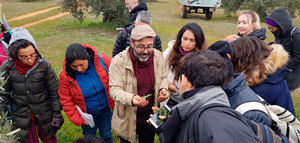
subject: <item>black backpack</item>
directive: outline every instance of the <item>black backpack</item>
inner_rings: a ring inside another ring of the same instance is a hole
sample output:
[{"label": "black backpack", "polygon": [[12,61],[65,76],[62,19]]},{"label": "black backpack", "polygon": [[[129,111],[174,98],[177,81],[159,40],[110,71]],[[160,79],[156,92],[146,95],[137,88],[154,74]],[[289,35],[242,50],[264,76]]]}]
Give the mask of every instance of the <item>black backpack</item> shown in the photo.
[{"label": "black backpack", "polygon": [[[259,124],[256,123],[248,119],[246,119],[248,124],[250,125],[260,142],[265,143],[288,143],[288,141],[286,137],[279,133],[273,131],[272,129],[265,125]],[[212,104],[200,108],[192,115],[191,116],[188,132],[189,142],[196,143],[200,143],[198,136],[199,134],[198,127],[198,120],[202,113],[209,109],[218,107],[231,108],[227,106],[219,104]]]}]

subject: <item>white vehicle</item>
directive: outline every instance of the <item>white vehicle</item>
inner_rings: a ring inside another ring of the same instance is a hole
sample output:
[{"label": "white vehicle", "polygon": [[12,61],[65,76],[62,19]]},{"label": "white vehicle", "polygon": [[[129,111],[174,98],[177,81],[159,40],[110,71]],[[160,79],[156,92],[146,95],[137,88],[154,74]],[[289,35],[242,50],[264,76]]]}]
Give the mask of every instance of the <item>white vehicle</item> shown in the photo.
[{"label": "white vehicle", "polygon": [[218,6],[219,8],[221,4],[221,0],[179,0],[177,1],[181,4],[183,4],[182,12],[181,14],[182,18],[187,18],[187,14],[193,13],[197,13],[204,14],[206,15],[206,19],[209,20],[212,18],[213,13]]}]

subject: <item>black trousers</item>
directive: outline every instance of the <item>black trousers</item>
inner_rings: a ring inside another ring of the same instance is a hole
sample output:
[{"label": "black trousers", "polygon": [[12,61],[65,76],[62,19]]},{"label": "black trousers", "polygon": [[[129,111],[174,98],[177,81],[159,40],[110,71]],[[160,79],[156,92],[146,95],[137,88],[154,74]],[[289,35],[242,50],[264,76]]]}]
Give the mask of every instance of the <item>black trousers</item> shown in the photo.
[{"label": "black trousers", "polygon": [[[153,126],[148,124],[143,124],[145,125],[137,125],[137,134],[139,143],[154,143],[155,130]],[[123,143],[130,143],[130,142],[121,137],[120,138],[120,142]]]}]

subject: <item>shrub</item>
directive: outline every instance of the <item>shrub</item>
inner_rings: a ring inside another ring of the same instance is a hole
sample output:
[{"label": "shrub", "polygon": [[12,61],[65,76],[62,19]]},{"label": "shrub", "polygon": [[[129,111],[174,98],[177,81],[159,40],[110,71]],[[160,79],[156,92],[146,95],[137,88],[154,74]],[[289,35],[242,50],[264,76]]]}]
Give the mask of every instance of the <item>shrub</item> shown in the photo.
[{"label": "shrub", "polygon": [[292,17],[296,17],[297,13],[299,12],[300,2],[299,0],[225,0],[221,2],[223,2],[223,6],[225,10],[225,14],[228,15],[229,15],[236,12],[237,11],[243,9],[252,10],[258,13],[259,16],[263,18],[266,18],[269,13],[276,8],[281,6],[285,7]]},{"label": "shrub", "polygon": [[[103,21],[104,23],[109,22],[115,24],[121,25],[125,25],[128,24],[129,18],[129,13],[126,7],[125,8],[125,4],[124,0],[62,0],[61,3],[63,10],[66,11],[70,12],[74,18],[78,19],[79,21],[83,21],[85,17],[84,14],[87,12],[96,16],[97,18],[101,13],[103,16]],[[140,0],[145,2],[150,1],[156,1],[154,0]]]}]

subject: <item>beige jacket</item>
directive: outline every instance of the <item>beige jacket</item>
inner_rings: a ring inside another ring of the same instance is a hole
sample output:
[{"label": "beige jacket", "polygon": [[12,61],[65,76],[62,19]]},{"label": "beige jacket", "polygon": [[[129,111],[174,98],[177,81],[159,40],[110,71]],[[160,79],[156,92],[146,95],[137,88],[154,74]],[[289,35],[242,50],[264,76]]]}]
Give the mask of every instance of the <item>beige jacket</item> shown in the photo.
[{"label": "beige jacket", "polygon": [[[137,80],[134,74],[132,63],[129,52],[129,46],[127,49],[117,55],[111,60],[111,64],[109,68],[109,81],[110,95],[115,102],[115,106],[113,114],[112,123],[112,127],[118,136],[120,136],[127,140],[132,142],[136,142],[136,117],[137,107],[132,106],[132,97],[137,94]],[[165,60],[161,52],[155,49],[154,50],[154,64],[155,86],[154,85],[155,92],[154,101],[154,106],[158,107],[159,105],[157,99],[159,95],[159,90],[163,88],[167,89],[168,85],[168,81],[166,73],[166,65]]]}]

